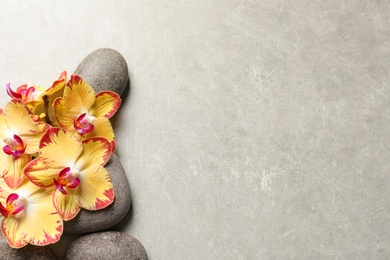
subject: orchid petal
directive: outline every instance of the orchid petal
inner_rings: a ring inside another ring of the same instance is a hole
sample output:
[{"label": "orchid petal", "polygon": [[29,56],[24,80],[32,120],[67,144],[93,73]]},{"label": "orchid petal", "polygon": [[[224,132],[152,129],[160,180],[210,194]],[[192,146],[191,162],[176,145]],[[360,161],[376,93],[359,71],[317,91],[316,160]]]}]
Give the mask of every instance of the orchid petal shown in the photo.
[{"label": "orchid petal", "polygon": [[26,153],[28,154],[32,154],[37,153],[39,149],[40,141],[43,135],[50,127],[49,125],[43,122],[35,122],[36,126],[35,129],[35,133],[21,133],[20,136],[22,138],[26,145]]},{"label": "orchid petal", "polygon": [[66,84],[66,79],[67,75],[66,71],[63,71],[58,79],[58,80],[55,81],[52,86],[45,91],[46,92],[41,95],[45,94],[50,96],[53,97],[53,102],[54,100],[54,99],[63,95],[63,91]]},{"label": "orchid petal", "polygon": [[32,129],[35,129],[36,125],[36,123],[31,119],[32,113],[24,104],[22,100],[18,99],[12,99],[12,100],[8,102],[4,108],[3,113],[3,117],[5,121],[9,128],[15,128],[21,131],[19,134],[20,136],[22,132],[29,132],[31,128]]},{"label": "orchid petal", "polygon": [[13,189],[8,186],[5,182],[3,178],[0,178],[0,202],[4,202],[5,203],[9,195],[14,192]]},{"label": "orchid petal", "polygon": [[0,177],[2,177],[7,173],[9,166],[9,155],[8,155],[5,153],[0,151]]},{"label": "orchid petal", "polygon": [[2,231],[4,236],[7,240],[9,244],[12,248],[20,248],[26,246],[29,242],[25,241],[21,233],[19,231],[18,233],[19,225],[19,221],[16,220],[15,217],[8,217],[3,219],[2,224]]},{"label": "orchid petal", "polygon": [[100,117],[95,120],[94,125],[94,129],[90,132],[84,135],[85,138],[98,137],[103,137],[107,139],[111,144],[112,148],[111,147],[112,152],[114,151],[116,147],[116,143],[114,131],[112,127],[111,123],[108,118],[102,117]]},{"label": "orchid petal", "polygon": [[43,159],[43,161],[47,166],[48,168],[57,169],[62,169],[66,167],[74,165],[76,161],[82,150],[82,144],[79,138],[78,134],[64,131],[58,128],[50,128],[46,133],[41,139],[40,150],[40,155]]},{"label": "orchid petal", "polygon": [[75,200],[75,195],[74,193],[75,189],[69,188],[64,187],[64,189],[68,192],[65,196],[59,189],[55,189],[53,193],[53,203],[57,211],[63,220],[67,221],[72,219],[77,215],[80,210],[80,208],[77,204]]},{"label": "orchid petal", "polygon": [[98,210],[106,207],[110,205],[113,201],[115,196],[114,193],[114,189],[108,173],[106,169],[100,166],[95,167],[91,167],[84,171],[80,173],[80,185],[75,190],[75,198],[78,205],[83,208],[90,210]]},{"label": "orchid petal", "polygon": [[[64,98],[59,97],[54,101],[53,105],[55,118],[56,118],[56,122],[63,128],[67,130],[69,130],[73,128],[73,124],[74,120],[78,117],[78,113],[73,114],[67,113],[68,110],[65,103],[66,102]],[[78,112],[80,111],[75,111]]]},{"label": "orchid petal", "polygon": [[101,92],[96,95],[96,100],[95,102],[89,110],[90,114],[96,117],[104,117],[109,118],[114,115],[119,108],[121,104],[121,100],[119,95],[117,93],[109,91],[103,91],[105,92]]},{"label": "orchid petal", "polygon": [[72,104],[79,103],[81,104],[83,108],[87,109],[91,107],[95,101],[95,93],[92,87],[84,80],[79,76],[77,75],[72,75],[70,80],[67,85],[67,86],[64,91],[64,97],[66,97],[68,104]]},{"label": "orchid petal", "polygon": [[63,230],[63,224],[62,220],[60,216],[56,211],[53,205],[52,200],[52,189],[44,189],[40,188],[32,198],[26,209],[25,215],[20,224],[19,228],[26,241],[31,244],[41,246],[51,244],[57,242],[62,234]]},{"label": "orchid petal", "polygon": [[7,133],[8,129],[8,127],[7,123],[4,118],[4,114],[2,110],[0,114],[0,137],[4,137]]},{"label": "orchid petal", "polygon": [[25,102],[25,105],[31,110],[33,114],[37,115],[43,113],[44,113],[44,102],[41,100],[30,100],[32,101]]},{"label": "orchid petal", "polygon": [[3,177],[8,186],[12,188],[17,188],[22,182],[25,178],[25,174],[24,176],[23,171],[24,168],[31,159],[31,156],[27,154],[23,154],[17,159],[16,159],[12,156],[8,156],[9,164],[10,166],[7,173]]},{"label": "orchid petal", "polygon": [[83,150],[79,157],[77,161],[76,168],[81,169],[87,169],[90,167],[97,165],[104,166],[110,158],[111,152],[111,145],[107,139],[100,137],[93,137],[95,138],[90,138],[83,141]]},{"label": "orchid petal", "polygon": [[53,185],[53,179],[57,176],[60,169],[58,169],[48,168],[41,157],[38,157],[27,164],[24,169],[24,173],[27,178],[33,183],[38,186],[43,187],[49,187]]}]

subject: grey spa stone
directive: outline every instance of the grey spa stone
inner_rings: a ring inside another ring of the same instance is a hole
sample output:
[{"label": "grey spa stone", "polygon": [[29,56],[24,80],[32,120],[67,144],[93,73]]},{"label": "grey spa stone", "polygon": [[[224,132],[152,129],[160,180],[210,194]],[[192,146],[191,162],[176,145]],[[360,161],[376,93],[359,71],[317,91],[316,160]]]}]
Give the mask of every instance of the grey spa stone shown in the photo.
[{"label": "grey spa stone", "polygon": [[115,192],[115,199],[113,203],[104,209],[93,211],[82,209],[74,219],[64,222],[64,234],[80,234],[100,231],[111,227],[117,224],[124,218],[130,207],[131,203],[131,195],[130,186],[123,168],[117,155],[113,154],[105,167],[109,173]]},{"label": "grey spa stone", "polygon": [[94,89],[96,93],[109,90],[115,92],[120,95],[123,93],[128,83],[129,77],[127,64],[123,56],[116,50],[108,48],[102,48],[94,51],[84,58],[74,72],[76,74],[80,76],[90,84]]},{"label": "grey spa stone", "polygon": [[28,245],[22,248],[18,249],[11,248],[5,238],[0,233],[0,260],[52,260],[57,258],[53,252],[46,246],[38,246]]},{"label": "grey spa stone", "polygon": [[122,259],[133,260],[147,260],[148,258],[144,247],[137,239],[125,233],[113,231],[107,231],[109,232],[93,233],[79,238],[72,243],[66,253],[65,259],[69,260],[84,259],[105,259],[118,260]]}]

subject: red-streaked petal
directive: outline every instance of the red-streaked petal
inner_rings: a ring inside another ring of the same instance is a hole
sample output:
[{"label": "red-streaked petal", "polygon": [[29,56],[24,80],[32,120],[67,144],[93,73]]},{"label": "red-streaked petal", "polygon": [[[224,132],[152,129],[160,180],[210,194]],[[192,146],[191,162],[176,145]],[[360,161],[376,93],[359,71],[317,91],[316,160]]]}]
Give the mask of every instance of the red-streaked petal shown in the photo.
[{"label": "red-streaked petal", "polygon": [[110,158],[111,154],[111,146],[108,140],[104,138],[100,137],[93,137],[95,138],[90,138],[83,141],[83,150],[78,159],[76,164],[76,168],[82,170],[88,169],[89,167],[93,167],[97,165],[104,166]]},{"label": "red-streaked petal", "polygon": [[[52,202],[52,189],[42,189],[29,182],[26,182],[21,185],[35,186],[36,191],[27,198],[28,203],[25,211],[23,211],[24,217],[20,223],[19,229],[27,242],[34,245],[43,246],[57,242],[61,237],[63,230],[63,223]],[[32,187],[28,189],[30,190],[35,189]]]},{"label": "red-streaked petal", "polygon": [[58,80],[61,80],[59,81],[66,79],[67,77],[67,72],[66,71],[62,71],[62,72],[59,77]]},{"label": "red-streaked petal", "polygon": [[98,210],[106,207],[112,203],[115,197],[114,193],[114,189],[108,173],[104,167],[99,166],[97,167],[91,167],[87,170],[80,173],[80,185],[75,190],[75,197],[76,201],[80,207],[90,210]]},{"label": "red-streaked petal", "polygon": [[39,149],[40,141],[42,137],[50,127],[51,126],[43,122],[35,122],[36,126],[35,130],[34,128],[34,133],[23,133],[20,135],[24,142],[26,147],[26,151],[24,151],[28,154],[33,154],[37,153]]},{"label": "red-streaked petal", "polygon": [[[53,104],[54,112],[54,113],[56,120],[57,123],[63,128],[67,130],[69,130],[73,128],[73,124],[74,120],[78,117],[79,113],[72,114],[68,114],[67,111],[66,102],[64,98],[60,97],[56,99],[55,100]],[[76,111],[79,112],[81,111]]]},{"label": "red-streaked petal", "polygon": [[113,153],[117,145],[116,144],[114,131],[111,124],[111,123],[108,118],[102,117],[100,117],[96,119],[94,123],[94,130],[84,135],[86,139],[94,137],[102,137],[108,140],[111,144],[111,149]]},{"label": "red-streaked petal", "polygon": [[14,190],[12,189],[5,183],[4,178],[0,178],[0,202],[2,202],[5,206],[6,200],[10,194],[14,192]]},{"label": "red-streaked petal", "polygon": [[7,241],[12,248],[21,248],[27,245],[29,243],[24,240],[22,235],[19,231],[19,221],[14,217],[8,217],[3,219],[2,224],[2,231],[4,236],[7,240]]},{"label": "red-streaked petal", "polygon": [[0,178],[4,176],[3,175],[7,173],[9,166],[9,155],[3,152],[0,152]]},{"label": "red-streaked petal", "polygon": [[80,209],[75,200],[74,193],[75,189],[70,189],[65,187],[67,193],[65,196],[60,190],[56,189],[55,189],[53,193],[53,202],[56,209],[59,214],[63,220],[67,221],[72,219],[79,213]]},{"label": "red-streaked petal", "polygon": [[73,166],[78,158],[82,151],[82,143],[78,134],[65,131],[58,128],[50,128],[47,132],[41,139],[40,150],[40,156],[48,168],[57,169],[62,169],[69,166]]},{"label": "red-streaked petal", "polygon": [[7,173],[3,177],[8,186],[12,188],[17,188],[22,182],[25,178],[25,174],[24,176],[23,171],[24,168],[31,159],[31,156],[27,154],[23,154],[17,159],[16,159],[12,156],[8,156],[9,164],[9,168]]},{"label": "red-streaked petal", "polygon": [[21,136],[21,133],[35,132],[36,124],[31,117],[33,115],[31,111],[26,107],[21,99],[13,99],[8,102],[4,108],[3,113],[3,117],[9,129],[18,129],[18,135]]},{"label": "red-streaked petal", "polygon": [[58,79],[54,82],[52,86],[46,90],[44,94],[49,95],[53,95],[54,93],[58,93],[56,94],[53,100],[58,97],[63,95],[63,90],[66,84],[66,79],[67,75],[66,71],[63,71]]},{"label": "red-streaked petal", "polygon": [[104,117],[109,118],[114,115],[119,108],[121,104],[121,99],[119,95],[117,93],[109,91],[104,91],[104,92],[97,93],[95,102],[89,111],[90,114],[96,117]]},{"label": "red-streaked petal", "polygon": [[27,164],[24,169],[24,175],[33,183],[38,186],[43,187],[49,187],[54,185],[53,180],[58,174],[58,173],[60,169],[53,168],[48,168],[46,164],[43,161],[41,157],[38,157]]}]

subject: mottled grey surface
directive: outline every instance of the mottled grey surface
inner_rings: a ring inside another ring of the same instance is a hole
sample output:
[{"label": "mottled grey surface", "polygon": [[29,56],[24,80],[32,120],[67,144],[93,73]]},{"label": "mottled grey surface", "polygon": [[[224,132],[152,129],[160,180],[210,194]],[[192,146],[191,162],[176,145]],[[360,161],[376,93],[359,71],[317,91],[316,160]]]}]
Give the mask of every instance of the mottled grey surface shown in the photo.
[{"label": "mottled grey surface", "polygon": [[85,80],[93,87],[96,93],[109,90],[115,92],[120,95],[123,93],[129,80],[127,63],[122,55],[118,51],[108,48],[100,48],[93,51],[84,58],[73,73],[81,76]]},{"label": "mottled grey surface", "polygon": [[[128,176],[132,192],[133,210],[121,230],[138,238],[152,259],[390,259],[390,2],[386,0],[355,1],[339,0],[273,0],[214,0],[185,1],[179,0],[111,1],[64,1],[60,3],[26,0],[0,3],[1,36],[0,85],[22,83],[26,81],[49,86],[63,69],[72,72],[86,55],[97,48],[110,47],[122,53],[128,64],[131,82],[131,90],[114,120],[118,143],[117,153]],[[0,106],[8,100],[4,91],[0,96]]]},{"label": "mottled grey surface", "polygon": [[56,255],[47,247],[28,245],[20,249],[14,249],[10,247],[8,243],[4,237],[2,233],[0,235],[0,260],[53,260],[57,259]]},{"label": "mottled grey surface", "polygon": [[91,259],[130,260],[146,260],[148,259],[146,251],[140,242],[135,238],[125,233],[112,231],[107,232],[103,232],[86,235],[79,238],[72,243],[66,253],[64,259],[68,260]]},{"label": "mottled grey surface", "polygon": [[120,222],[126,216],[131,204],[131,195],[129,183],[127,179],[126,174],[122,166],[120,161],[116,155],[112,154],[110,159],[105,166],[105,167],[108,172],[115,191],[115,199],[113,203],[107,207],[103,209],[95,211],[86,210],[82,209],[74,219],[64,222],[64,234],[78,234],[94,232],[106,229],[112,227]]}]

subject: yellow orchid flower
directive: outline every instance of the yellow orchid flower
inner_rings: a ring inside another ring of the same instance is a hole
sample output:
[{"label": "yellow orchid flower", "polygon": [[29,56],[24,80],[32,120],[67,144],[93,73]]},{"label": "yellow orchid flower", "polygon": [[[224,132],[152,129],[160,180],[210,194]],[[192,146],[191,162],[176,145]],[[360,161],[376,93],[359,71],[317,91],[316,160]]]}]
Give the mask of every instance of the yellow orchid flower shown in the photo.
[{"label": "yellow orchid flower", "polygon": [[115,150],[116,144],[114,132],[109,119],[118,109],[121,103],[119,95],[114,92],[108,91],[99,92],[96,96],[92,87],[78,75],[72,75],[70,80],[65,87],[63,96],[56,99],[53,104],[55,116],[59,125],[69,131],[75,131],[85,139],[100,136],[106,138],[112,144],[112,151]]},{"label": "yellow orchid flower", "polygon": [[23,174],[23,168],[31,159],[31,155],[38,153],[40,139],[49,127],[46,123],[40,122],[36,122],[32,119],[33,115],[31,111],[26,107],[21,99],[13,99],[8,102],[3,110],[0,110],[0,143],[3,151],[0,151],[0,177],[3,177],[8,186],[12,188],[18,187],[25,177]]},{"label": "yellow orchid flower", "polygon": [[41,188],[25,179],[18,188],[14,189],[9,188],[2,178],[0,180],[0,214],[4,216],[1,225],[2,231],[10,246],[14,248],[21,248],[29,243],[38,246],[43,246],[57,242],[61,237],[63,230],[63,221],[57,212],[52,202],[52,189]]},{"label": "yellow orchid flower", "polygon": [[50,128],[42,138],[40,145],[39,157],[28,163],[24,169],[24,173],[29,180],[36,185],[42,187],[55,187],[53,191],[53,201],[54,205],[61,217],[65,220],[69,220],[75,217],[82,208],[89,210],[96,210],[104,208],[111,204],[114,199],[114,189],[107,171],[104,166],[109,159],[111,154],[111,144],[107,139],[100,137],[95,137],[82,140],[81,136],[74,132],[70,132],[59,128]]},{"label": "yellow orchid flower", "polygon": [[63,71],[58,79],[54,82],[52,86],[46,89],[42,87],[30,84],[26,84],[19,86],[14,92],[11,88],[9,83],[6,87],[9,96],[13,98],[21,99],[25,104],[35,115],[34,120],[37,121],[44,118],[45,122],[52,124],[56,122],[53,110],[52,105],[55,99],[62,96],[64,88],[66,84],[66,79],[67,75],[66,71]]}]

